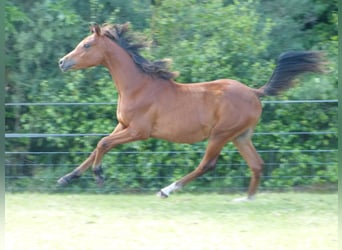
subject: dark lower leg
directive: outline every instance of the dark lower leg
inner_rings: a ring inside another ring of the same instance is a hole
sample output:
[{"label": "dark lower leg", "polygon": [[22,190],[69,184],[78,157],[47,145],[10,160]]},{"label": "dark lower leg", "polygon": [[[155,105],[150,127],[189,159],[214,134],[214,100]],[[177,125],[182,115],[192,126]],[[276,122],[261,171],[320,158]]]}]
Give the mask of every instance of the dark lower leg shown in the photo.
[{"label": "dark lower leg", "polygon": [[76,170],[72,171],[72,172],[67,174],[60,178],[57,182],[57,184],[62,186],[66,185],[72,181],[72,180],[80,177],[80,176]]},{"label": "dark lower leg", "polygon": [[83,172],[87,170],[92,164],[94,160],[96,155],[95,150],[81,165],[76,168],[76,169],[60,178],[57,182],[60,185],[66,185],[72,181],[72,180],[77,178],[81,176]]},{"label": "dark lower leg", "polygon": [[100,166],[93,170],[94,175],[96,182],[99,187],[102,187],[104,183],[104,179],[102,166],[100,164]]},{"label": "dark lower leg", "polygon": [[98,186],[101,187],[103,186],[104,182],[103,170],[102,165],[102,158],[105,153],[109,151],[109,149],[106,149],[101,152],[98,148],[97,151],[95,159],[93,163],[93,164],[92,168],[95,180]]}]

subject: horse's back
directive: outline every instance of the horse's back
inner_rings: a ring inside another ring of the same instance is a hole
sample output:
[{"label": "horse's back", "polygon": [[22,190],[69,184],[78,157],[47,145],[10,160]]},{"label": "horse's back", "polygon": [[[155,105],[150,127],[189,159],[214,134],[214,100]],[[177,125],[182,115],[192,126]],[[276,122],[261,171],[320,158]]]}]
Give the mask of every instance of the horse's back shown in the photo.
[{"label": "horse's back", "polygon": [[197,88],[202,95],[202,98],[205,106],[212,105],[220,110],[224,111],[224,110],[238,113],[247,116],[249,113],[253,116],[259,117],[261,113],[261,103],[259,98],[254,89],[249,87],[242,83],[238,81],[230,79],[221,79],[213,81],[194,84],[184,85],[191,89],[191,92],[196,92]]}]

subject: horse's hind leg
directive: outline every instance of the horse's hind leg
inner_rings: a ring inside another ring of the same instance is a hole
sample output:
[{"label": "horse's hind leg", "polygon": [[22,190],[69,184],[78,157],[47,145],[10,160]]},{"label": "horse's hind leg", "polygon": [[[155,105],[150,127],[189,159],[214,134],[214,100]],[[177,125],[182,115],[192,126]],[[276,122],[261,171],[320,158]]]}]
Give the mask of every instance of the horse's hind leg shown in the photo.
[{"label": "horse's hind leg", "polygon": [[256,193],[260,180],[263,165],[263,161],[257,152],[251,141],[251,133],[247,132],[233,140],[234,145],[236,146],[240,153],[247,163],[251,170],[252,174],[248,190],[248,195],[247,199],[249,200],[253,199]]},{"label": "horse's hind leg", "polygon": [[177,181],[166,187],[160,190],[157,194],[159,197],[164,198],[168,197],[170,193],[176,190],[181,188],[188,183],[207,172],[215,168],[217,159],[221,151],[227,140],[221,140],[223,139],[218,137],[217,139],[210,139],[204,156],[202,160],[196,169],[178,181]]}]

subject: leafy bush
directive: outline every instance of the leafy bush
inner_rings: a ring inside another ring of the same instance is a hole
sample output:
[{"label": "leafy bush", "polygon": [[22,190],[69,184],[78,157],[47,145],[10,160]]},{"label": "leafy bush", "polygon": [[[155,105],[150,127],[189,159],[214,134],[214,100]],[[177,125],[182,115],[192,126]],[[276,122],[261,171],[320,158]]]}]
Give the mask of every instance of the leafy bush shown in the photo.
[{"label": "leafy bush", "polygon": [[[153,38],[155,46],[144,54],[151,59],[170,57],[174,60],[174,69],[180,71],[181,75],[177,80],[181,82],[194,82],[225,78],[237,79],[252,87],[260,87],[268,80],[275,66],[275,60],[278,52],[294,48],[324,50],[329,60],[329,74],[301,77],[298,86],[275,100],[329,99],[337,99],[337,16],[335,10],[336,0],[325,4],[310,0],[304,2],[317,4],[310,14],[318,23],[304,27],[299,24],[308,17],[307,7],[313,4],[300,4],[294,12],[286,11],[287,15],[279,19],[275,17],[279,10],[271,1],[213,1],[179,0],[149,1],[118,1],[114,3],[106,1],[47,1],[43,0],[32,3],[16,1],[6,2],[6,102],[63,103],[109,103],[104,105],[40,105],[6,106],[6,133],[55,134],[93,134],[93,136],[67,137],[7,138],[5,143],[6,151],[6,189],[10,190],[61,191],[55,185],[57,178],[72,170],[88,156],[102,136],[110,133],[117,123],[115,113],[117,94],[107,70],[101,67],[62,74],[58,68],[57,61],[88,33],[88,23],[96,20],[100,23],[107,20],[132,21],[133,28]],[[337,103],[298,103],[282,104],[265,102],[263,115],[254,135],[254,143],[265,162],[264,176],[262,184],[263,188],[276,188],[337,183]],[[120,191],[155,190],[183,176],[194,169],[204,153],[206,143],[202,142],[192,145],[175,144],[159,140],[151,139],[120,146],[106,155],[103,162],[105,171],[106,183],[102,192]],[[250,174],[245,163],[232,145],[226,145],[219,159],[217,168],[189,185],[188,190],[208,190],[243,189],[247,187]],[[89,172],[65,190],[73,191],[88,190],[98,191]],[[293,1],[284,1],[284,10],[294,10]],[[283,41],[284,34],[290,38]],[[297,37],[302,31],[305,36]],[[283,34],[284,26],[287,31]]]}]

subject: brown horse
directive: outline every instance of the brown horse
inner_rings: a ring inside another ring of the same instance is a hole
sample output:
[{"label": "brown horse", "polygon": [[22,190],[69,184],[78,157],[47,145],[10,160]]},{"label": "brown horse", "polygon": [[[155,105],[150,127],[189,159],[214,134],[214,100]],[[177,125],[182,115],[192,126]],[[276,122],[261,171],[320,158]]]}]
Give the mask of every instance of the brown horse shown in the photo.
[{"label": "brown horse", "polygon": [[58,180],[59,185],[64,185],[80,175],[91,166],[96,180],[99,185],[103,185],[101,162],[105,153],[120,144],[151,138],[157,138],[179,143],[193,143],[208,139],[208,144],[203,158],[196,169],[181,179],[160,190],[159,196],[168,197],[170,193],[182,187],[194,179],[215,168],[216,162],[222,149],[226,143],[232,141],[246,161],[251,170],[252,174],[248,191],[248,199],[252,199],[256,192],[259,183],[263,162],[254,147],[251,140],[252,134],[262,112],[260,97],[268,95],[275,95],[284,90],[290,88],[295,77],[306,72],[322,72],[322,58],[319,52],[309,51],[284,53],[279,57],[277,65],[268,83],[258,89],[251,88],[235,80],[223,79],[193,84],[181,84],[174,81],[176,74],[170,71],[166,60],[152,62],[147,60],[139,54],[139,49],[145,47],[146,43],[138,41],[134,33],[130,32],[128,23],[121,25],[91,25],[92,34],[80,42],[74,50],[60,59],[59,64],[62,71],[66,71],[70,69],[81,69],[99,65],[105,66],[110,72],[119,94],[117,113],[118,124],[112,133],[99,141],[96,148],[86,160],[74,170]]}]

